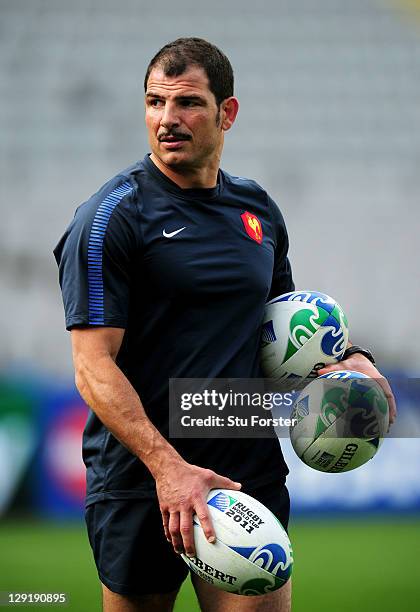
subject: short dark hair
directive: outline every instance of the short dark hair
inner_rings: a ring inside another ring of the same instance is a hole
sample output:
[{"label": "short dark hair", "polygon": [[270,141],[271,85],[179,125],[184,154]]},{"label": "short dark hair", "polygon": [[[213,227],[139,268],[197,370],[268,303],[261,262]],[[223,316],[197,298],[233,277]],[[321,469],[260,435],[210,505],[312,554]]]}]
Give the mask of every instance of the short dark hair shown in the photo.
[{"label": "short dark hair", "polygon": [[233,96],[234,88],[234,82],[233,69],[227,56],[216,46],[201,38],[191,37],[187,38],[180,38],[167,44],[159,50],[149,63],[144,80],[144,88],[146,93],[148,80],[152,69],[156,66],[162,67],[166,76],[178,76],[184,73],[189,67],[194,65],[203,68],[209,81],[209,88],[214,95],[218,106],[227,98]]}]

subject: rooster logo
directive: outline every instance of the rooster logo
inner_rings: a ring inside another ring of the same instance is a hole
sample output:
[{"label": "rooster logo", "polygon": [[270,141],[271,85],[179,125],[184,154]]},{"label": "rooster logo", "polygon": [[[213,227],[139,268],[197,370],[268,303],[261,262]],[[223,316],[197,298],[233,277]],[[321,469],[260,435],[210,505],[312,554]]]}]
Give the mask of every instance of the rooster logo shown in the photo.
[{"label": "rooster logo", "polygon": [[241,216],[245,229],[249,237],[256,241],[260,245],[263,239],[263,235],[261,223],[259,219],[254,215],[246,211]]}]

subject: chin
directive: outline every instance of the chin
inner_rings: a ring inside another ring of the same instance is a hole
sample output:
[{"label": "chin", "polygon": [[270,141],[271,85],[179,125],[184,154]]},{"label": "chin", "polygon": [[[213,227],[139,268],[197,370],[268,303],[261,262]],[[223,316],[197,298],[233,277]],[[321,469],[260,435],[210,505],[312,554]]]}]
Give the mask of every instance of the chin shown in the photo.
[{"label": "chin", "polygon": [[159,156],[163,163],[168,166],[179,167],[188,166],[192,165],[192,161],[187,154],[180,151],[176,151],[172,152],[165,151],[162,155]]}]

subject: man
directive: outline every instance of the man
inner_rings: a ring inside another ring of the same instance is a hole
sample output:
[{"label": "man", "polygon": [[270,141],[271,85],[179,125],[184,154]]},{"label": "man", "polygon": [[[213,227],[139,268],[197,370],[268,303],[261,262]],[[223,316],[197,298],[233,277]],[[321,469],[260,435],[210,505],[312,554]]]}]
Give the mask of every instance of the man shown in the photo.
[{"label": "man", "polygon": [[[83,451],[87,472],[86,521],[103,591],[104,611],[171,611],[177,593],[189,570],[176,553],[194,554],[192,514],[197,513],[209,542],[216,539],[205,500],[211,488],[241,489],[265,503],[287,528],[289,503],[285,480],[287,470],[277,440],[168,440],[168,378],[251,378],[259,376],[258,352],[264,305],[268,299],[294,289],[289,262],[287,233],[280,211],[264,190],[252,181],[233,177],[219,169],[225,133],[232,127],[238,112],[238,101],[233,94],[233,72],[228,59],[218,48],[200,38],[179,39],[163,47],[151,61],[145,77],[146,123],[152,154],[117,175],[77,210],[75,217],[55,250],[65,308],[67,329],[71,330],[77,388],[92,410],[85,429]],[[290,610],[290,581],[277,592],[249,598],[220,591],[194,575],[192,579],[202,611]],[[369,359],[355,353],[342,366],[378,374]]]}]

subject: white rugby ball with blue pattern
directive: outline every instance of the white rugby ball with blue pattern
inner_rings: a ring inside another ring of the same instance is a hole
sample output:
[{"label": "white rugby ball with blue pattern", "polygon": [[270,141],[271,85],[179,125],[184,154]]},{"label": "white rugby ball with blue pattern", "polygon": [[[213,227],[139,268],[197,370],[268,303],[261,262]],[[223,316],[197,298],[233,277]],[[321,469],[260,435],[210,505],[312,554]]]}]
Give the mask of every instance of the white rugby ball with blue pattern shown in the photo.
[{"label": "white rugby ball with blue pattern", "polygon": [[380,446],[389,426],[389,410],[388,403],[382,388],[376,380],[358,372],[342,370],[322,375],[308,384],[300,394],[294,404],[291,417],[293,421],[290,431],[291,442],[296,454],[309,466],[322,472],[339,473],[355,469],[374,457]]},{"label": "white rugby ball with blue pattern", "polygon": [[208,493],[207,504],[216,533],[217,541],[212,545],[206,540],[197,515],[193,520],[196,557],[192,558],[182,555],[184,560],[192,570],[204,580],[225,591],[243,595],[261,595],[275,590],[283,586],[290,577],[293,563],[293,554],[289,537],[278,519],[261,503],[243,492],[224,489],[213,489]]},{"label": "white rugby ball with blue pattern", "polygon": [[340,360],[345,350],[348,340],[348,324],[346,316],[340,305],[331,297],[322,293],[310,291],[293,291],[275,298],[266,304],[262,330],[261,365],[264,376],[278,381],[282,380],[314,376],[317,369]]}]

